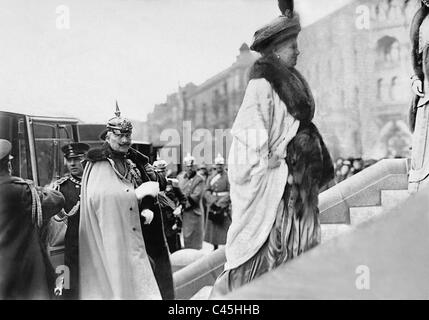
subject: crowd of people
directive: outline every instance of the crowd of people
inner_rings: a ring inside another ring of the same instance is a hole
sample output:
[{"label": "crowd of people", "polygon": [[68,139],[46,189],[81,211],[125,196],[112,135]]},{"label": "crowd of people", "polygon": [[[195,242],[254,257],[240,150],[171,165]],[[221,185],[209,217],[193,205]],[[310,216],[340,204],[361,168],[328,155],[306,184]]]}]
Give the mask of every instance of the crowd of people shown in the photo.
[{"label": "crowd of people", "polygon": [[364,169],[376,162],[374,161],[365,161],[361,158],[346,158],[346,159],[339,157],[335,162],[334,166],[335,170],[335,183],[339,183],[356,174],[360,172]]},{"label": "crowd of people", "polygon": [[171,254],[183,248],[201,250],[204,241],[213,245],[214,250],[226,243],[226,236],[231,220],[231,207],[227,171],[225,167],[225,159],[219,154],[214,160],[214,166],[210,168],[204,164],[196,165],[195,158],[188,154],[184,161],[184,170],[177,177],[173,177],[166,171],[167,163],[162,160],[155,161],[154,166],[156,171],[167,178],[167,190],[159,194],[162,213],[163,213],[165,230]]}]

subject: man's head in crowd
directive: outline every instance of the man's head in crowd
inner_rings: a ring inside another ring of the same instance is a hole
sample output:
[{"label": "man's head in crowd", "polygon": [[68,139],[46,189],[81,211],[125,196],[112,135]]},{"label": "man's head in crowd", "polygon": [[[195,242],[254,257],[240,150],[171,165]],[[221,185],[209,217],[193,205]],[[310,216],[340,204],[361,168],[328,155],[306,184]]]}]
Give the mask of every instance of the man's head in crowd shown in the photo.
[{"label": "man's head in crowd", "polygon": [[76,177],[81,178],[83,173],[83,169],[82,161],[86,152],[89,150],[90,146],[84,143],[71,143],[64,146],[63,145],[62,150],[64,154],[65,162],[68,170],[72,175]]}]

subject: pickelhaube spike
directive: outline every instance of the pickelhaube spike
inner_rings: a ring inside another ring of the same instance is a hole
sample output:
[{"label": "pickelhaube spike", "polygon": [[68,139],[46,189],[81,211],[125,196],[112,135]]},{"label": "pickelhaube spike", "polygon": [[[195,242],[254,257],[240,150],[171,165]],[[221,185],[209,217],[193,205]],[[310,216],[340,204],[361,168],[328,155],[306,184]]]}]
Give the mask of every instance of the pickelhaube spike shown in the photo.
[{"label": "pickelhaube spike", "polygon": [[116,134],[131,133],[133,128],[131,121],[125,118],[121,117],[121,112],[119,108],[117,100],[116,99],[116,104],[115,117],[109,120],[107,124],[107,129],[115,133]]},{"label": "pickelhaube spike", "polygon": [[115,113],[116,117],[118,117],[119,118],[121,114],[118,104],[117,99],[116,102],[116,109]]}]

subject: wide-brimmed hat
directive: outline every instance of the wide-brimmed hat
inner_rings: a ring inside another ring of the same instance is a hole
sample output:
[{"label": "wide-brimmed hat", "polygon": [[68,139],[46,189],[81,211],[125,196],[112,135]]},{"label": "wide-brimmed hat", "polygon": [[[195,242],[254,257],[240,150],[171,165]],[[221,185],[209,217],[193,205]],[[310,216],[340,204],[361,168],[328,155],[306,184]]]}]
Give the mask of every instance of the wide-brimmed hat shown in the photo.
[{"label": "wide-brimmed hat", "polygon": [[288,13],[288,15],[282,15],[278,17],[272,21],[255,32],[254,36],[254,40],[250,48],[251,50],[259,52],[263,52],[270,45],[275,42],[281,42],[294,37],[297,37],[301,30],[300,20],[298,15],[295,13]]}]

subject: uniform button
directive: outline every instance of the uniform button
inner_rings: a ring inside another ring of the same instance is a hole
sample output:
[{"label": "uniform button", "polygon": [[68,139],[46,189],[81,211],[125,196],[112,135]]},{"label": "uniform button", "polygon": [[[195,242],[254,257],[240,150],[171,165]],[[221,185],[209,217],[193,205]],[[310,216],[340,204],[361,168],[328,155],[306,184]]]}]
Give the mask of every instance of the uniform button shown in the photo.
[{"label": "uniform button", "polygon": [[135,232],[137,229],[135,228],[131,229]]},{"label": "uniform button", "polygon": [[134,210],[132,209],[134,208],[130,208],[130,211]]},{"label": "uniform button", "polygon": [[124,190],[127,192],[129,192],[129,189]]}]

